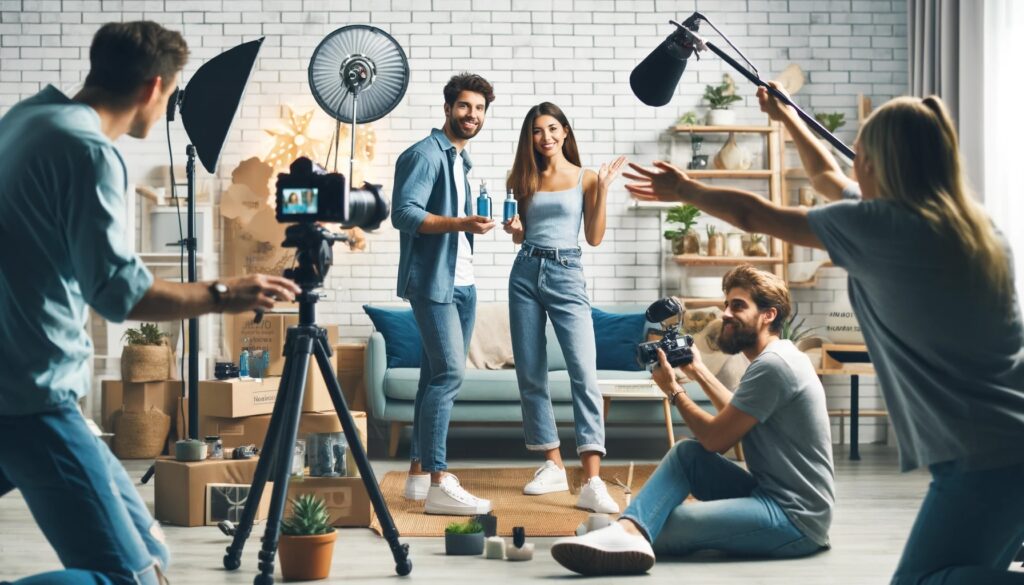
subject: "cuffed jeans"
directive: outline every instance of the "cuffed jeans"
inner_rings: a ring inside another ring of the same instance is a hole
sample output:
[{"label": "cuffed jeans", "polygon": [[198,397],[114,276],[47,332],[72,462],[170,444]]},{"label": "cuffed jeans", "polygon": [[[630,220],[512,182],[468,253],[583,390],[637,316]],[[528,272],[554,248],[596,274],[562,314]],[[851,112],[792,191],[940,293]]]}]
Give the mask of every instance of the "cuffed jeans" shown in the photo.
[{"label": "cuffed jeans", "polygon": [[543,452],[560,446],[548,383],[548,369],[546,349],[546,318],[550,318],[565,359],[570,379],[577,448],[577,453],[592,452],[605,453],[605,434],[603,420],[603,400],[597,384],[596,367],[596,349],[590,303],[587,293],[579,248],[557,249],[540,249],[525,243],[514,261],[509,280],[509,303],[512,344],[521,401],[526,448]]},{"label": "cuffed jeans", "polygon": [[451,303],[439,303],[424,299],[409,299],[421,335],[423,351],[421,357],[420,377],[415,402],[410,459],[420,462],[424,471],[437,472],[447,470],[446,443],[452,408],[463,381],[468,349],[475,321],[476,303],[476,290],[474,286],[456,286]]},{"label": "cuffed jeans", "polygon": [[104,443],[89,430],[81,413],[75,405],[65,405],[52,412],[26,416],[0,417],[0,496],[15,488],[20,490],[34,518],[66,569],[17,580],[16,585],[101,583],[108,584],[158,584],[156,563],[166,570],[170,556],[159,524],[154,520],[122,466]]},{"label": "cuffed jeans", "polygon": [[[715,550],[736,556],[786,558],[806,556],[825,548],[804,535],[790,520],[782,508],[769,496],[760,489],[750,473],[718,454],[706,451],[698,441],[686,440],[678,443],[666,454],[650,478],[621,517],[631,519],[653,544],[656,554],[683,556],[702,550]],[[683,505],[683,501],[691,494],[702,501]]]},{"label": "cuffed jeans", "polygon": [[896,585],[957,585],[961,584],[1024,585],[1024,573],[1007,571],[1024,538],[1024,464],[988,470],[967,472],[957,471],[954,462],[929,466],[933,478],[909,537],[892,582]]}]

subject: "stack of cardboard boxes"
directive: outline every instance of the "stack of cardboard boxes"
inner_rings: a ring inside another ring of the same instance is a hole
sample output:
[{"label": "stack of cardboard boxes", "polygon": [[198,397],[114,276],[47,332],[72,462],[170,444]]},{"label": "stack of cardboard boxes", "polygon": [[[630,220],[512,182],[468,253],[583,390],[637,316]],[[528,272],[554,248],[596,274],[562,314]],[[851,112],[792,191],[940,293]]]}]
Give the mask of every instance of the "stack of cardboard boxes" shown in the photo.
[{"label": "stack of cardboard boxes", "polygon": [[[242,349],[269,351],[268,379],[235,379],[200,382],[198,391],[199,401],[198,438],[218,436],[227,455],[236,447],[252,444],[262,448],[277,397],[284,360],[282,353],[288,327],[299,323],[297,314],[266,314],[260,324],[246,317],[225,317],[225,326],[232,355],[238,355]],[[213,524],[240,514],[255,470],[255,460],[210,460],[198,462],[180,462],[169,459],[158,461],[156,471],[156,517],[160,521],[187,526]],[[311,492],[322,496],[326,501],[334,526],[369,526],[371,519],[370,503],[349,448],[346,452],[346,477],[294,477],[289,486],[289,497]],[[315,361],[311,359],[303,400],[298,439],[304,440],[311,434],[343,432],[324,380]],[[364,449],[367,441],[365,412],[352,411]],[[269,483],[256,518],[263,519],[269,500]],[[337,327],[326,327],[331,345],[337,345]]]},{"label": "stack of cardboard boxes", "polygon": [[115,426],[126,413],[146,413],[157,410],[170,418],[169,434],[159,439],[160,447],[153,452],[140,451],[137,445],[128,445],[122,440],[115,440],[112,446],[115,453],[121,459],[140,458],[152,458],[166,451],[166,445],[178,435],[175,423],[179,401],[182,390],[182,382],[178,380],[147,382],[123,382],[119,380],[103,380],[101,384],[101,427],[105,432],[116,433]]}]

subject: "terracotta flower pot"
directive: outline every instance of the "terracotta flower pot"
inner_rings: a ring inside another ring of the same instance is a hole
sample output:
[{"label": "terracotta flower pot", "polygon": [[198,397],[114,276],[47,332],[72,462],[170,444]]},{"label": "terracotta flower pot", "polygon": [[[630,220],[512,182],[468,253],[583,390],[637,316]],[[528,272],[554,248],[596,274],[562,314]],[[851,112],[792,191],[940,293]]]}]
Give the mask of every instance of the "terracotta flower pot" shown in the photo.
[{"label": "terracotta flower pot", "polygon": [[279,560],[284,581],[301,581],[326,579],[329,575],[333,556],[334,545],[337,537],[337,531],[333,529],[327,534],[298,536],[281,534],[278,549]]},{"label": "terracotta flower pot", "polygon": [[691,231],[684,234],[682,241],[682,254],[700,254],[700,238],[695,232]]},{"label": "terracotta flower pot", "polygon": [[707,256],[725,256],[725,234],[717,233],[708,237]]}]

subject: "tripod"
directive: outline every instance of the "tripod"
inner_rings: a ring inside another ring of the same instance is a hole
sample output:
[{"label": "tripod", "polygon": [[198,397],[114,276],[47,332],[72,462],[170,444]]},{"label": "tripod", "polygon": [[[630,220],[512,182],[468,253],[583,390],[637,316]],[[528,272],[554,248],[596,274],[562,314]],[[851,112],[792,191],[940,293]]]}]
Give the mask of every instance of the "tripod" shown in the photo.
[{"label": "tripod", "polygon": [[297,247],[298,267],[285,272],[285,276],[293,279],[303,291],[297,297],[300,307],[299,324],[288,329],[284,348],[285,361],[278,393],[260,457],[242,516],[223,561],[225,569],[234,570],[239,567],[242,550],[252,530],[254,519],[266,483],[270,478],[274,482],[268,517],[259,558],[259,573],[254,579],[254,585],[272,585],[280,522],[283,514],[310,359],[314,356],[327,387],[349,446],[396,563],[396,572],[403,577],[413,569],[408,556],[408,545],[399,543],[399,534],[384,500],[359,438],[356,426],[342,394],[340,385],[330,365],[331,352],[325,330],[315,324],[315,304],[320,297],[313,291],[321,286],[333,259],[331,243],[348,239],[314,224],[298,224],[287,227],[284,247]]}]

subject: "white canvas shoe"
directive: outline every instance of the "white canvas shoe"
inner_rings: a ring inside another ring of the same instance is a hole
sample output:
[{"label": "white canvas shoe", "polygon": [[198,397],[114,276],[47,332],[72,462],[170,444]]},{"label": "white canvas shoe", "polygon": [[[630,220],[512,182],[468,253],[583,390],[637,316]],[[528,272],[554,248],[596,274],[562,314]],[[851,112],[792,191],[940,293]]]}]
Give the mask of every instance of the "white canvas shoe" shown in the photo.
[{"label": "white canvas shoe", "polygon": [[651,569],[655,563],[655,554],[649,542],[642,536],[629,533],[617,522],[607,527],[590,532],[582,536],[558,539],[551,547],[551,553],[554,559],[565,568],[585,576],[642,574]]},{"label": "white canvas shoe", "polygon": [[426,499],[431,483],[429,473],[423,474],[415,474],[409,473],[405,483],[403,497],[409,500],[421,501]]},{"label": "white canvas shoe", "polygon": [[618,505],[610,495],[607,490],[606,485],[600,477],[596,476],[591,478],[581,489],[576,505],[577,508],[589,510],[595,512],[609,514],[618,513],[620,510]]},{"label": "white canvas shoe", "polygon": [[562,491],[569,491],[567,476],[565,469],[559,468],[553,461],[546,461],[535,473],[534,477],[523,489],[524,495],[539,495]]},{"label": "white canvas shoe", "polygon": [[491,504],[489,500],[478,498],[462,488],[458,480],[454,475],[446,474],[438,485],[430,485],[426,499],[425,510],[426,514],[457,515],[464,515],[468,516],[487,513],[491,511]]}]

